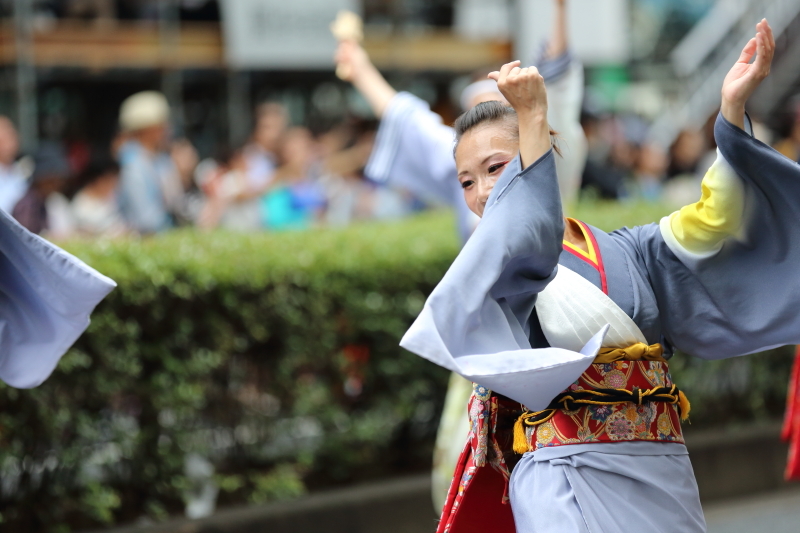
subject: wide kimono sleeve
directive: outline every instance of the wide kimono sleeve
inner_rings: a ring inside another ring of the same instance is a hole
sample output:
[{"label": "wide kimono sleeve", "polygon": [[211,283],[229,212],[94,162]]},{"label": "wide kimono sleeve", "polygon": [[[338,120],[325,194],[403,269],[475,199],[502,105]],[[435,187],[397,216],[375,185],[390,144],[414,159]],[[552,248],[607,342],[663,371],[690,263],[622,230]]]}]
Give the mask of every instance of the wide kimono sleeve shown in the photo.
[{"label": "wide kimono sleeve", "polygon": [[114,282],[56,246],[26,230],[4,212],[0,211],[0,379],[13,387],[30,388],[39,385],[52,373],[60,358],[88,326],[90,312],[116,286]]},{"label": "wide kimono sleeve", "polygon": [[401,346],[435,363],[518,401],[532,409],[545,408],[552,398],[579,377],[592,362],[602,340],[604,329],[579,353],[557,348],[532,349],[529,339],[529,322],[537,296],[555,276],[564,230],[552,149],[528,168],[521,170],[518,157],[510,163],[493,190],[483,217],[475,232],[427,301],[420,315],[401,341]]},{"label": "wide kimono sleeve", "polygon": [[718,160],[705,177],[702,200],[662,220],[661,224],[622,230],[613,234],[648,276],[657,300],[664,336],[676,347],[690,354],[709,359],[717,359],[742,355],[800,341],[800,186],[800,167],[720,116],[715,124],[715,135],[719,150]]}]

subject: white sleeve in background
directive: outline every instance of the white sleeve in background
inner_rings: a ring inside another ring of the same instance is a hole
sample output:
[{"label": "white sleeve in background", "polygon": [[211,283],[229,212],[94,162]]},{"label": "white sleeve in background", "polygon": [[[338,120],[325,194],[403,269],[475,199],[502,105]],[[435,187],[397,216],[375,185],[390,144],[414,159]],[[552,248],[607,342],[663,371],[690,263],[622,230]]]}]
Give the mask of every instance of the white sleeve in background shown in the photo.
[{"label": "white sleeve in background", "polygon": [[475,215],[470,212],[464,201],[462,191],[457,179],[457,173],[453,153],[455,134],[452,128],[443,124],[440,116],[430,110],[428,104],[410,93],[400,92],[391,100],[381,120],[373,150],[365,170],[366,177],[374,181],[407,190],[423,200],[432,201],[456,208],[459,230],[464,240],[469,237],[477,222]]},{"label": "white sleeve in background", "polygon": [[563,69],[563,74],[553,76],[543,64],[542,72],[546,83],[548,99],[548,123],[558,134],[557,145],[562,155],[556,158],[556,166],[562,202],[568,207],[577,200],[581,185],[582,176],[587,154],[587,141],[580,120],[580,116],[583,102],[584,86],[583,66],[579,61],[566,54],[570,59],[567,69]]},{"label": "white sleeve in background", "polygon": [[89,325],[89,316],[94,308],[117,284],[88,266],[81,261],[40,237],[27,231],[7,214],[0,210],[0,379],[15,388],[32,388],[42,383],[53,371],[61,357]]}]

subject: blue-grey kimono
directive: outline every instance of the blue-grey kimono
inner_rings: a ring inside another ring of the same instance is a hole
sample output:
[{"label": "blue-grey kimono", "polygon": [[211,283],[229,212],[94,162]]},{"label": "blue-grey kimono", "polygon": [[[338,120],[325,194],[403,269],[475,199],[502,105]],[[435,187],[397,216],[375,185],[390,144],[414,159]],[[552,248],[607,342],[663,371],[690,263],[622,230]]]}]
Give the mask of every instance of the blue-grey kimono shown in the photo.
[{"label": "blue-grey kimono", "polygon": [[[480,225],[428,301],[401,344],[409,350],[527,406],[532,411],[544,409],[556,395],[575,381],[589,366],[614,329],[604,315],[575,317],[581,324],[559,324],[572,327],[580,343],[554,347],[542,330],[552,317],[542,316],[537,301],[557,276],[560,264],[600,289],[631,319],[648,344],[662,343],[668,357],[675,348],[705,359],[729,358],[800,341],[800,206],[800,167],[719,116],[714,130],[721,158],[737,182],[719,185],[720,198],[738,214],[719,223],[685,229],[679,221],[694,215],[684,210],[655,224],[607,233],[591,228],[600,267],[561,247],[564,228],[552,151],[524,170],[516,158],[496,184]],[[514,469],[510,482],[511,507],[518,532],[703,532],[706,528],[686,447],[678,442],[626,442],[562,445],[526,453]],[[725,238],[705,239],[720,228]]]},{"label": "blue-grey kimono", "polygon": [[29,232],[0,209],[0,379],[13,387],[30,388],[39,385],[51,374],[61,357],[89,325],[89,316],[94,308],[116,285],[113,281],[94,270],[81,261],[40,237]]}]

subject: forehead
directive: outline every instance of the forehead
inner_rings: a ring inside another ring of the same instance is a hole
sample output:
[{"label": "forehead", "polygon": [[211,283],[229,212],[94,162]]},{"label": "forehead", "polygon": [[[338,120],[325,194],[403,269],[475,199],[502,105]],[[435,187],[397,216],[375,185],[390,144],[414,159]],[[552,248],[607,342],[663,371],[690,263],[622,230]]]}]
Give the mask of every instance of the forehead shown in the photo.
[{"label": "forehead", "polygon": [[457,166],[467,164],[474,162],[480,162],[493,152],[517,152],[519,147],[519,141],[509,129],[508,125],[501,122],[491,122],[476,126],[463,135],[456,149],[455,155]]}]

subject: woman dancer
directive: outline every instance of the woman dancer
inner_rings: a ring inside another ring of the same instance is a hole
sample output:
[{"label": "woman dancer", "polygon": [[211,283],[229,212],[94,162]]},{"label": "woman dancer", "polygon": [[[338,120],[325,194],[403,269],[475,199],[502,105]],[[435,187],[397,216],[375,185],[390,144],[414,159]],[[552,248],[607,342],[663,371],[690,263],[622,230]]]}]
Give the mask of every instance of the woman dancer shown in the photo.
[{"label": "woman dancer", "polygon": [[[688,415],[689,403],[668,376],[667,362],[675,348],[708,359],[732,357],[800,341],[800,274],[799,270],[800,168],[745,132],[744,103],[768,73],[774,49],[773,33],[764,19],[723,83],[721,112],[715,127],[719,158],[704,178],[702,199],[655,224],[607,233],[562,216],[547,118],[547,96],[539,73],[512,63],[491,74],[513,109],[494,103],[481,104],[457,120],[456,162],[467,205],[483,220],[430,298],[400,345],[477,383],[470,402],[471,438],[461,457],[438,531],[601,532],[703,532],[705,525],[693,472],[682,437],[680,419]],[[513,450],[522,454],[510,478],[510,505],[503,505],[513,442]],[[503,431],[509,417],[514,430]]]}]

